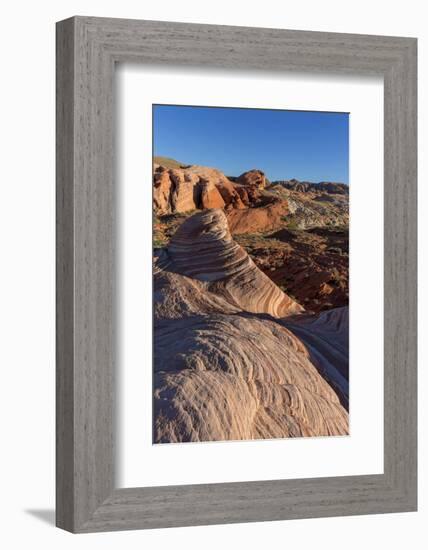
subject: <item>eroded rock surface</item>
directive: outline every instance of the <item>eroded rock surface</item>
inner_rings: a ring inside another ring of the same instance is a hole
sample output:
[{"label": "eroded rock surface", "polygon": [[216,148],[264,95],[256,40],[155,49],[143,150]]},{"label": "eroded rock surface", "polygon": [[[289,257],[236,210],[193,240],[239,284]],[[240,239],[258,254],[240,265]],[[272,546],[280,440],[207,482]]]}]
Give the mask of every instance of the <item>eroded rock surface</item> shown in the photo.
[{"label": "eroded rock surface", "polygon": [[172,159],[156,158],[161,164],[154,164],[154,238],[155,248],[167,246],[181,224],[197,210],[221,209],[225,212],[231,233],[244,248],[258,267],[283,290],[309,311],[315,312],[347,305],[349,297],[348,278],[349,253],[348,248],[349,200],[349,188],[345,184],[325,182],[317,184],[292,180],[270,183],[261,170],[250,170],[238,177],[227,176],[219,170],[198,165],[184,165]]},{"label": "eroded rock surface", "polygon": [[274,232],[266,233],[262,236],[254,235],[238,235],[234,238],[249,252],[256,265],[287,293],[292,296],[309,311],[314,312],[346,306],[349,300],[349,240],[347,227],[336,227],[318,227],[306,230],[284,228]]},{"label": "eroded rock surface", "polygon": [[323,182],[318,184],[303,182],[275,182],[271,185],[270,190],[278,199],[282,199],[287,201],[289,212],[289,221],[295,228],[302,229],[309,229],[315,227],[339,227],[348,226],[349,222],[349,187],[343,184]]},{"label": "eroded rock surface", "polygon": [[247,187],[253,187],[257,189],[262,190],[266,187],[266,178],[264,172],[256,169],[252,169],[242,174],[237,178],[237,182]]},{"label": "eroded rock surface", "polygon": [[235,185],[220,171],[213,168],[194,165],[183,168],[167,168],[160,165],[155,165],[153,178],[154,182],[154,191],[153,196],[155,213],[160,216],[191,211],[198,209],[217,208],[222,208],[228,205],[234,208],[245,208],[244,200],[248,206],[249,202],[248,194],[239,193]]},{"label": "eroded rock surface", "polygon": [[317,183],[309,182],[302,182],[294,179],[292,180],[282,180],[273,182],[273,185],[282,185],[283,187],[293,191],[302,192],[322,192],[334,194],[349,195],[349,186],[342,183],[328,182],[321,182]]},{"label": "eroded rock surface", "polygon": [[314,436],[343,435],[348,434],[348,416],[336,394],[319,373],[311,361],[309,354],[298,338],[285,328],[269,320],[239,315],[214,314],[187,318],[179,322],[168,320],[159,322],[156,327],[154,411],[155,415],[154,442],[214,441]]},{"label": "eroded rock surface", "polygon": [[[332,362],[331,355],[335,345],[333,336],[328,348],[318,346],[317,341],[335,325],[331,318],[305,316],[302,307],[278,288],[254,263],[245,251],[232,239],[225,214],[221,209],[201,211],[182,223],[166,247],[156,252],[154,273],[155,335],[154,380],[154,442],[212,441],[312,436],[346,435],[348,431],[348,415],[341,390],[331,385]],[[344,340],[340,340],[340,348],[335,356],[334,369],[344,377],[346,368],[339,365],[340,360],[347,362]],[[298,330],[305,332],[305,337],[299,337]]]},{"label": "eroded rock surface", "polygon": [[266,313],[275,317],[281,317],[302,311],[302,307],[288,296],[278,287],[260,270],[256,266],[245,250],[233,240],[229,230],[226,216],[222,210],[214,209],[198,213],[187,219],[179,228],[172,238],[164,257],[159,260],[157,266],[167,271],[180,274],[195,280],[209,283],[207,290],[222,298],[242,311],[257,313]]},{"label": "eroded rock surface", "polygon": [[348,359],[349,349],[349,307],[342,307],[329,310],[316,315],[303,315],[283,320],[283,325],[290,329],[305,345],[310,355],[312,362],[323,376],[335,390],[345,408],[348,409],[349,401],[349,363]]}]

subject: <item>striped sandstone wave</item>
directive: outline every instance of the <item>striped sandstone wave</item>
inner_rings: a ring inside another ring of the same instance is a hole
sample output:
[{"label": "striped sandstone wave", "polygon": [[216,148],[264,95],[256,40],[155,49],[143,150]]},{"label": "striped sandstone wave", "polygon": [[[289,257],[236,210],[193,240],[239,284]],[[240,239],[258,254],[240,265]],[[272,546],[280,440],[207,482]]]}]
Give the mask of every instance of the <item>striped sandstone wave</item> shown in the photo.
[{"label": "striped sandstone wave", "polygon": [[272,321],[239,315],[226,315],[214,314],[210,316],[191,317],[181,320],[166,320],[156,325],[154,410],[155,414],[154,441],[158,443],[169,442],[238,440],[315,436],[344,435],[348,433],[348,416],[336,394],[311,362],[309,354],[298,338],[285,328]]},{"label": "striped sandstone wave", "polygon": [[335,390],[345,408],[348,409],[349,403],[349,363],[348,359],[349,347],[349,307],[337,308],[315,315],[297,317],[283,320],[283,325],[295,334],[305,345],[310,354],[313,363],[321,374]]},{"label": "striped sandstone wave", "polygon": [[[340,435],[348,435],[348,414],[335,390],[323,374],[331,362],[334,337],[325,345],[328,334],[341,333],[342,322],[330,314],[316,317],[304,315],[300,306],[285,294],[258,269],[243,249],[231,238],[225,215],[222,210],[207,210],[194,215],[183,223],[171,240],[169,248],[156,254],[154,273],[155,334],[154,349],[154,414],[153,439],[155,443],[213,441]],[[346,340],[340,340],[340,352],[345,350]],[[297,326],[306,334],[300,338]],[[324,338],[318,350],[319,338]],[[341,358],[347,362],[346,354]]]},{"label": "striped sandstone wave", "polygon": [[255,313],[266,313],[276,317],[281,317],[302,311],[302,307],[288,296],[263,273],[259,270],[243,248],[232,239],[224,212],[220,209],[211,209],[195,214],[181,225],[171,240],[165,258],[158,264],[168,270],[201,281],[209,283],[208,290],[224,298],[230,303],[243,311]]}]

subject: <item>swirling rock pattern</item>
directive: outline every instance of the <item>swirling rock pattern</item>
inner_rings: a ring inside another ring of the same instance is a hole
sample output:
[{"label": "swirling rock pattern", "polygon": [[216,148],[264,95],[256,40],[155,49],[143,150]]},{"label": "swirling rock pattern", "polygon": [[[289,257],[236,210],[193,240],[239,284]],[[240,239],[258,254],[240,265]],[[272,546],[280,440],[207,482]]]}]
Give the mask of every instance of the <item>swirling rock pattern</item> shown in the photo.
[{"label": "swirling rock pattern", "polygon": [[282,324],[294,333],[304,343],[313,363],[324,377],[335,390],[345,408],[348,409],[349,401],[349,364],[348,360],[349,346],[349,307],[337,308],[315,315],[295,317],[283,320]]},{"label": "swirling rock pattern", "polygon": [[191,317],[180,321],[165,321],[157,324],[154,408],[156,421],[154,429],[154,442],[211,441],[337,435],[347,434],[348,418],[335,393],[314,367],[304,346],[290,331],[269,320],[250,317],[214,314],[210,316]]},{"label": "swirling rock pattern", "polygon": [[154,443],[280,438],[290,437],[344,435],[348,434],[348,414],[335,390],[323,376],[324,363],[322,357],[325,349],[320,350],[316,363],[313,358],[316,342],[309,347],[299,335],[295,325],[310,333],[337,332],[333,316],[316,319],[304,315],[303,308],[284,293],[258,269],[243,249],[232,240],[224,211],[215,209],[197,213],[182,224],[173,237],[168,248],[157,253],[154,268],[155,336],[154,361],[154,416],[153,437]]},{"label": "swirling rock pattern", "polygon": [[255,313],[266,313],[276,317],[280,317],[301,311],[302,307],[288,296],[258,269],[245,250],[232,239],[224,212],[220,209],[204,210],[194,215],[183,223],[179,228],[169,244],[166,261],[167,269],[197,280],[211,283],[208,290],[224,298],[230,303],[238,307],[243,311]]}]

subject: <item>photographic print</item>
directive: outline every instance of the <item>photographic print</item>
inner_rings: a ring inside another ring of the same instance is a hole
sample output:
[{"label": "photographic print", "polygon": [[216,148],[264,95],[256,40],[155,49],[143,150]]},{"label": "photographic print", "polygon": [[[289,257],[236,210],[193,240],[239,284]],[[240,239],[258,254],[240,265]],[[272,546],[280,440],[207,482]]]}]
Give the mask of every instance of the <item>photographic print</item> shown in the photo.
[{"label": "photographic print", "polygon": [[246,440],[282,438],[342,436],[349,435],[349,347],[348,340],[349,262],[349,113],[173,105],[153,105],[153,310],[154,316],[153,443],[173,443]]}]

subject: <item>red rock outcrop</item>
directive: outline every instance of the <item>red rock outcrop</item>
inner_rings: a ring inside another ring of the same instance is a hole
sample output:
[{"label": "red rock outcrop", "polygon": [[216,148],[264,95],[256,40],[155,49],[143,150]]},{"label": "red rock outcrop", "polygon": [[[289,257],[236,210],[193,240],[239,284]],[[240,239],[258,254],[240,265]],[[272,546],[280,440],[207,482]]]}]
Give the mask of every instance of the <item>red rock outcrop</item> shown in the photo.
[{"label": "red rock outcrop", "polygon": [[273,230],[281,225],[284,216],[288,214],[288,205],[286,201],[274,198],[256,207],[244,209],[227,209],[227,215],[228,221],[231,232],[236,235],[247,233],[252,233]]},{"label": "red rock outcrop", "polygon": [[156,166],[153,174],[154,186],[153,198],[155,211],[158,215],[162,215],[186,212],[197,209],[216,208],[221,208],[227,205],[237,209],[245,208],[249,203],[249,194],[239,193],[236,186],[217,169],[194,165],[184,168],[174,168],[168,169],[162,166]]},{"label": "red rock outcrop", "polygon": [[266,186],[266,179],[265,174],[261,171],[256,169],[252,169],[242,174],[237,178],[237,182],[247,187],[263,190]]},{"label": "red rock outcrop", "polygon": [[[349,268],[348,229],[328,228],[315,228],[305,231],[291,231],[283,229],[270,235],[273,241],[265,240],[264,246],[253,248],[252,255],[256,265],[268,274],[275,283],[285,289],[310,311],[319,312],[323,310],[341,307],[347,305],[349,300]],[[269,242],[276,244],[280,242],[282,246],[270,249]]]},{"label": "red rock outcrop", "polygon": [[171,197],[172,195],[172,182],[169,171],[161,166],[157,166],[154,173],[153,180],[154,185],[153,196],[154,208],[156,212],[165,213],[171,213],[172,203]]},{"label": "red rock outcrop", "polygon": [[196,185],[199,181],[196,176],[180,169],[171,169],[169,172],[171,183],[171,188],[172,192],[170,200],[171,204],[171,210],[177,212],[183,212],[195,209],[197,197]]},{"label": "red rock outcrop", "polygon": [[207,181],[203,181],[200,185],[200,194],[199,207],[202,209],[209,209],[222,208],[225,206],[225,202],[222,197],[217,187],[211,182]]}]

